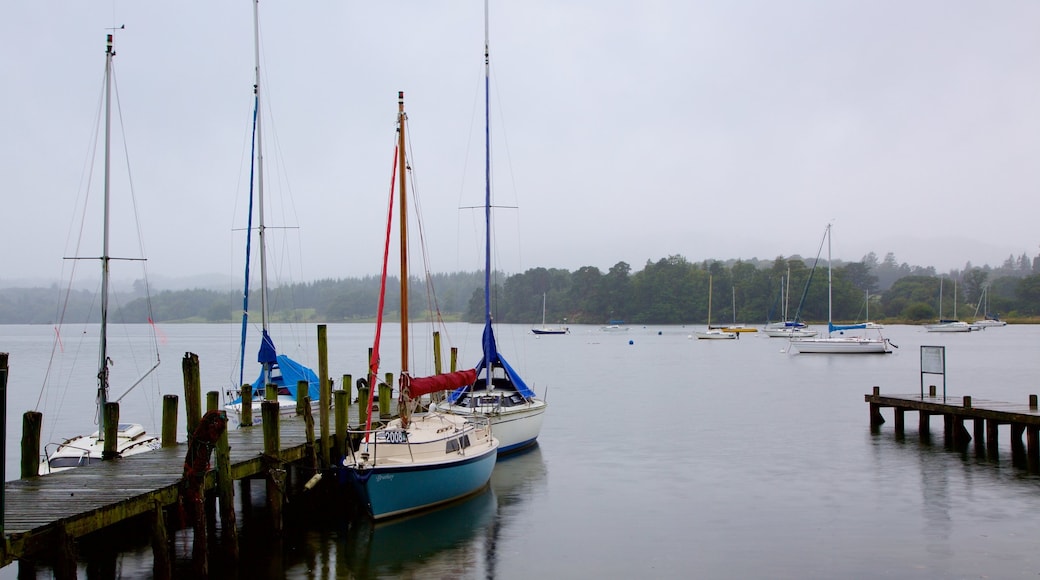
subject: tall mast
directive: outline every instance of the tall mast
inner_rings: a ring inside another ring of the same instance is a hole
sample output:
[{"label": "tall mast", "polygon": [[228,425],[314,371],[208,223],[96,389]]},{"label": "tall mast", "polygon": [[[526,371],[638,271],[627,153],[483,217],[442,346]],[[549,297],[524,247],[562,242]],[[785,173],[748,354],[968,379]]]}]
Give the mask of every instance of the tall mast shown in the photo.
[{"label": "tall mast", "polygon": [[[489,94],[489,33],[488,0],[484,1],[485,30],[484,54],[485,68],[485,234],[485,323],[486,327],[483,336],[485,358],[492,350],[490,342],[492,338],[490,330],[491,318],[490,287],[491,257],[491,185],[490,162],[490,117]],[[490,389],[492,383],[491,360],[485,360],[486,380],[485,388]]]},{"label": "tall mast", "polygon": [[110,249],[109,245],[110,235],[109,225],[110,219],[110,175],[111,109],[111,71],[114,54],[113,47],[113,34],[107,34],[105,78],[105,127],[104,160],[103,231],[103,246],[101,260],[102,269],[100,337],[98,383],[99,423],[99,433],[102,438],[105,431],[105,415],[104,410],[107,403],[109,385],[108,381],[107,330]]},{"label": "tall mast", "polygon": [[829,335],[833,320],[832,313],[832,268],[831,245],[831,224],[828,224],[826,231],[828,248],[828,333]]},{"label": "tall mast", "polygon": [[404,100],[403,91],[399,91],[398,138],[398,177],[400,184],[399,201],[400,249],[400,262],[401,328],[401,372],[402,378],[409,373],[408,357],[408,293],[407,238],[407,213],[406,178],[407,174],[405,148],[405,127],[406,115],[404,111]]},{"label": "tall mast", "polygon": [[[258,235],[260,246],[260,289],[261,311],[262,340],[268,340],[268,291],[266,261],[265,226],[264,215],[264,190],[263,185],[264,179],[262,145],[263,140],[261,129],[262,121],[260,84],[261,80],[259,38],[259,0],[254,0],[253,22],[254,31],[255,82],[254,87],[256,112],[255,127],[256,151],[256,172],[258,215]],[[264,383],[269,382],[271,367],[270,363],[264,361],[263,365]]]}]

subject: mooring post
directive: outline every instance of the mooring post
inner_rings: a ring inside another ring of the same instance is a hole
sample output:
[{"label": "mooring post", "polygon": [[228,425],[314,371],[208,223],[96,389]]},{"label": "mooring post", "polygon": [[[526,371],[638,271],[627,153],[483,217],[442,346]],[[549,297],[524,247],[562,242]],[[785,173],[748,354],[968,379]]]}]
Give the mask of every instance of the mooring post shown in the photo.
[{"label": "mooring post", "polygon": [[352,374],[342,374],[342,380],[340,390],[341,390],[347,393],[347,404],[349,405],[352,400],[351,396],[352,392]]},{"label": "mooring post", "polygon": [[999,422],[993,419],[989,419],[985,421],[986,425],[986,436],[987,452],[989,453],[991,461],[997,459],[998,451],[998,444]]},{"label": "mooring post", "polygon": [[458,347],[451,347],[450,352],[450,372],[454,372],[457,371],[458,353]]},{"label": "mooring post", "polygon": [[1029,394],[1029,408],[1032,410],[1037,410],[1038,406],[1038,398],[1037,394]]},{"label": "mooring post", "polygon": [[170,394],[166,394],[163,399],[161,442],[162,447],[173,447],[177,445],[177,432],[178,410],[179,399],[176,395]]},{"label": "mooring post", "polygon": [[1011,443],[1013,454],[1020,454],[1025,451],[1023,442],[1022,435],[1025,430],[1025,425],[1018,423],[1011,423]]},{"label": "mooring post", "polygon": [[265,401],[277,401],[278,393],[278,388],[276,384],[272,383],[267,383],[265,386]]},{"label": "mooring post", "polygon": [[194,433],[201,419],[201,391],[198,355],[187,351],[182,360],[182,371],[186,409],[186,427],[188,433]]},{"label": "mooring post", "polygon": [[296,416],[303,416],[304,412],[304,406],[308,404],[309,398],[308,394],[309,392],[309,382],[305,380],[300,380],[297,382],[296,397],[296,407],[295,412]]},{"label": "mooring post", "polygon": [[155,500],[150,514],[151,542],[153,553],[153,580],[168,580],[172,578],[172,562],[169,551],[169,544],[163,504],[159,500]]},{"label": "mooring post", "polygon": [[[334,392],[335,430],[335,446],[336,452],[335,459],[338,461],[346,455],[346,433],[348,428],[349,392],[341,389]],[[344,384],[349,385],[349,382]]]},{"label": "mooring post", "polygon": [[105,404],[103,411],[105,418],[105,425],[102,458],[104,460],[114,459],[120,457],[118,449],[119,404],[115,402],[109,402]]},{"label": "mooring post", "polygon": [[262,406],[262,424],[264,443],[264,453],[267,459],[268,469],[266,476],[266,486],[268,505],[270,511],[272,528],[276,534],[280,534],[282,530],[283,485],[285,480],[285,473],[282,467],[280,454],[279,410],[277,401],[263,401]]},{"label": "mooring post", "polygon": [[905,409],[900,407],[893,407],[894,425],[894,429],[896,436],[902,438],[905,434]]},{"label": "mooring post", "polygon": [[[0,432],[0,453],[0,482],[6,481],[6,428],[7,398],[7,383],[9,368],[8,361],[9,357],[9,353],[0,353],[0,428],[3,428]],[[4,485],[0,485],[0,536],[2,536],[5,529],[4,515],[6,504],[6,490]],[[37,440],[37,455],[39,452],[39,443]]]},{"label": "mooring post", "polygon": [[328,365],[328,350],[327,325],[322,324],[317,327],[318,339],[319,383],[320,388],[319,405],[320,452],[321,468],[327,468],[330,464],[330,407],[332,403],[332,391]]},{"label": "mooring post", "polygon": [[[20,478],[27,478],[39,476],[40,460],[40,449],[42,425],[42,413],[35,411],[28,411],[23,414],[21,448],[21,469]],[[0,512],[0,518],[4,517]]]},{"label": "mooring post", "polygon": [[1040,427],[1033,425],[1028,425],[1026,428],[1027,454],[1027,460],[1028,470],[1032,473],[1040,472],[1040,436]]},{"label": "mooring post", "polygon": [[208,391],[206,394],[206,408],[207,412],[210,411],[219,410],[219,391]]},{"label": "mooring post", "polygon": [[230,469],[230,448],[226,428],[217,441],[215,449],[215,457],[221,528],[221,535],[224,552],[229,561],[237,563],[239,552],[235,512],[234,509],[234,489],[233,480]]},{"label": "mooring post", "polygon": [[253,414],[252,410],[253,406],[252,402],[253,390],[251,384],[245,384],[241,386],[240,394],[241,402],[239,416],[239,423],[240,427],[249,427],[253,426]]},{"label": "mooring post", "polygon": [[[869,403],[870,415],[870,423],[871,427],[875,427],[879,426],[885,422],[885,420],[880,410],[880,405],[874,402]],[[880,397],[880,390],[879,386],[873,386],[873,397]]]},{"label": "mooring post", "polygon": [[358,395],[358,417],[359,423],[362,427],[367,424],[370,393],[371,389],[368,383],[360,383],[364,380],[359,378]]},{"label": "mooring post", "polygon": [[378,403],[379,415],[381,419],[389,418],[390,414],[392,391],[392,387],[394,376],[392,372],[387,372],[385,375],[385,382],[378,384]]},{"label": "mooring post", "polygon": [[919,413],[919,431],[921,441],[926,441],[930,439],[930,415],[927,411],[921,410]]},{"label": "mooring post", "polygon": [[[441,336],[439,331],[433,331],[433,340],[434,372],[438,375],[442,373],[441,348]],[[440,402],[444,400],[445,396],[444,391],[437,391],[430,395],[431,402]]]},{"label": "mooring post", "polygon": [[936,397],[936,386],[934,385],[930,385],[929,388],[929,397],[933,397],[932,398]]},{"label": "mooring post", "polygon": [[985,432],[986,430],[986,422],[983,418],[975,417],[973,419],[973,429],[976,455],[980,456],[984,455],[986,442]]}]

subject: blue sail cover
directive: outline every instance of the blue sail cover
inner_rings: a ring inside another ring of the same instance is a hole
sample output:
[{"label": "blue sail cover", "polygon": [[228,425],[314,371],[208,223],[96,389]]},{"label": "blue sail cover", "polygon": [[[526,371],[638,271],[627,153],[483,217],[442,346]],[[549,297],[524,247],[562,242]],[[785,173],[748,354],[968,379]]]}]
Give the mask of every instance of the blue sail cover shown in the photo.
[{"label": "blue sail cover", "polygon": [[[520,376],[502,356],[498,351],[492,328],[491,322],[487,320],[483,334],[484,355],[475,367],[477,374],[490,366],[499,366],[503,368],[512,385],[519,394],[527,398],[535,397],[535,393],[528,387]],[[448,403],[453,403],[467,391],[472,388],[472,384],[452,391],[447,397]]]},{"label": "blue sail cover", "polygon": [[834,325],[833,323],[829,323],[829,332],[851,330],[866,329],[867,327],[865,323],[856,324],[850,325]]},{"label": "blue sail cover", "polygon": [[[298,382],[302,380],[308,383],[308,395],[312,401],[317,401],[320,396],[320,382],[315,372],[311,369],[285,355],[275,355],[274,362],[279,372],[273,372],[271,382],[277,386],[279,390],[284,389],[291,395],[294,400],[298,400],[297,391]],[[261,398],[266,388],[264,381],[264,373],[262,369],[260,374],[252,384],[253,393],[259,393]],[[231,403],[240,403],[242,397],[238,397]],[[256,395],[252,400],[258,400]]]}]

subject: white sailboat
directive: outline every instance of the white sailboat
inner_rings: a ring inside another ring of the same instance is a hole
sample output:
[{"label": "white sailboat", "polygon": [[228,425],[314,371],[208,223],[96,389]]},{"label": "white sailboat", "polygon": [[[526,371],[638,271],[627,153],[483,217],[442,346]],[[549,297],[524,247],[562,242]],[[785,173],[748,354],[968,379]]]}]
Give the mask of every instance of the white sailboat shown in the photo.
[{"label": "white sailboat", "polygon": [[[43,459],[40,465],[40,474],[53,473],[105,460],[106,405],[110,402],[110,367],[112,363],[108,349],[108,333],[110,261],[125,259],[113,257],[110,253],[110,241],[111,123],[113,60],[113,34],[108,34],[106,46],[105,86],[104,149],[103,236],[101,262],[99,361],[97,375],[97,416],[98,430],[88,435],[81,435],[67,439],[48,452],[49,445],[45,446]],[[141,424],[118,422],[114,456],[125,457],[160,448],[160,438],[148,435]],[[127,390],[133,389],[160,366],[157,351],[154,365]]]},{"label": "white sailboat", "polygon": [[831,235],[831,225],[828,224],[824,234],[826,238],[828,250],[828,333],[826,337],[795,338],[790,341],[789,345],[800,353],[849,354],[882,354],[891,352],[888,340],[881,336],[879,332],[876,338],[859,335],[845,335],[845,331],[867,329],[866,324],[844,325],[833,325],[833,317]]},{"label": "white sailboat", "polygon": [[569,334],[569,328],[564,326],[550,327],[547,326],[545,321],[546,305],[546,294],[543,292],[542,322],[540,327],[532,328],[532,333],[539,335],[550,335]]},{"label": "white sailboat", "polygon": [[942,305],[943,299],[943,278],[940,276],[939,307],[939,320],[937,323],[925,325],[925,329],[929,332],[940,333],[956,333],[969,332],[974,329],[971,325],[957,319],[957,304],[956,281],[954,281],[954,312],[953,319],[942,319],[942,313],[943,309]]},{"label": "white sailboat", "polygon": [[488,22],[488,5],[486,0],[484,4],[485,22],[484,62],[485,66],[485,199],[484,208],[485,226],[484,307],[485,320],[482,338],[482,356],[476,367],[479,379],[450,393],[446,400],[431,406],[431,408],[468,417],[487,416],[490,420],[495,436],[500,442],[499,453],[506,453],[524,449],[536,445],[547,405],[544,397],[540,398],[525,382],[518,371],[508,362],[499,349],[495,336],[491,313],[492,234],[491,211],[492,207],[490,117],[490,68]]},{"label": "white sailboat", "polygon": [[721,339],[736,339],[738,333],[726,331],[722,329],[711,327],[712,293],[713,284],[711,275],[709,275],[709,294],[707,320],[707,325],[705,331],[696,331],[695,335],[697,339],[704,339],[708,340]]},{"label": "white sailboat", "polygon": [[[1007,322],[1000,319],[998,314],[991,314],[989,310],[988,292],[989,284],[983,288],[982,295],[976,308],[973,325],[982,328],[1007,326]],[[984,317],[980,319],[978,315],[980,307],[982,308]]]},{"label": "white sailboat", "polygon": [[773,338],[784,338],[788,339],[800,337],[815,337],[818,333],[816,330],[812,329],[797,319],[800,312],[800,308],[794,320],[788,318],[790,290],[790,268],[788,268],[785,288],[783,276],[781,279],[780,292],[783,306],[782,321],[767,323],[762,332],[768,337]]},{"label": "white sailboat", "polygon": [[[400,251],[400,338],[401,354],[399,416],[382,427],[372,427],[372,398],[370,396],[365,430],[356,434],[363,438],[359,448],[349,450],[339,470],[340,481],[352,488],[371,517],[377,519],[392,517],[431,507],[473,494],[487,485],[497,459],[499,440],[493,436],[489,418],[482,414],[459,414],[439,411],[433,408],[427,413],[414,413],[413,408],[422,396],[471,384],[477,379],[477,369],[471,369],[425,377],[412,377],[409,365],[409,334],[406,177],[409,165],[405,153],[405,116],[403,91],[399,96],[397,162],[399,197]],[[381,333],[385,300],[393,202],[391,197],[375,334],[369,368],[370,384],[379,371]]]},{"label": "white sailboat", "polygon": [[[254,230],[252,226],[252,196],[250,200],[249,223],[245,231],[250,238],[255,231],[259,244],[260,287],[260,346],[257,359],[261,366],[259,376],[249,385],[252,391],[251,408],[252,421],[255,426],[262,421],[262,405],[268,384],[275,385],[280,416],[294,416],[297,411],[297,401],[300,396],[309,397],[312,410],[316,413],[320,404],[320,385],[318,376],[313,370],[283,354],[278,353],[270,333],[270,324],[266,243],[263,151],[259,35],[259,15],[258,0],[253,0],[254,52],[255,59],[253,136],[255,171],[250,173],[250,195],[255,184],[258,227]],[[244,365],[246,358],[246,339],[249,322],[250,246],[247,242],[238,385],[228,392],[230,400],[224,407],[230,417],[240,424],[243,412],[240,388],[244,386]],[[308,387],[304,393],[297,392],[302,380]]]}]

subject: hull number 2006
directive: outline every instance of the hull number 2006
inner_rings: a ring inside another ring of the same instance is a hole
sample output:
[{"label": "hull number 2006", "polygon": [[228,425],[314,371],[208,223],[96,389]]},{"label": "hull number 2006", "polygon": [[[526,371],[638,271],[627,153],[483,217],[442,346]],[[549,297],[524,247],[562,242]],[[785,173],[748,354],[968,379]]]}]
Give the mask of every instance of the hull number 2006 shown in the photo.
[{"label": "hull number 2006", "polygon": [[388,431],[378,434],[377,441],[380,441],[393,444],[400,443],[407,443],[407,431],[396,430],[394,431]]}]

